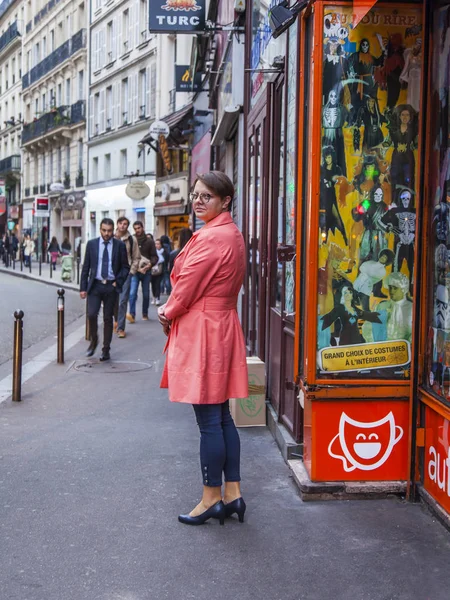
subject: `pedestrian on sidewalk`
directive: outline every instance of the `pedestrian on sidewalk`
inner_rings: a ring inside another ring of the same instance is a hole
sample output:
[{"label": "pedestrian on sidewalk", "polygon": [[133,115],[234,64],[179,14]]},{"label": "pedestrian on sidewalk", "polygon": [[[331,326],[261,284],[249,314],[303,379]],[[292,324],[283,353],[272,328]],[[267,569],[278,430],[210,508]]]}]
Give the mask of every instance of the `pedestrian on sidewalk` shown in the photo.
[{"label": "pedestrian on sidewalk", "polygon": [[61,249],[57,240],[56,236],[53,236],[47,250],[50,255],[51,259],[51,264],[54,271],[56,270],[56,265],[58,257],[61,255]]},{"label": "pedestrian on sidewalk", "polygon": [[34,248],[34,243],[29,234],[26,234],[25,237],[23,246],[24,262],[25,266],[29,268],[31,258]]},{"label": "pedestrian on sidewalk", "polygon": [[171,273],[173,269],[174,262],[179,253],[184,247],[191,238],[193,234],[192,230],[188,228],[183,228],[178,232],[177,248],[171,251],[169,258],[169,272]]},{"label": "pedestrian on sidewalk", "polygon": [[160,239],[158,238],[155,242],[156,249],[158,260],[157,264],[153,267],[151,272],[152,274],[151,280],[152,292],[153,299],[152,300],[152,304],[160,305],[160,299],[162,282],[164,269],[165,257],[165,251],[163,247]]},{"label": "pedestrian on sidewalk", "polygon": [[164,259],[163,270],[160,287],[161,289],[161,293],[165,293],[169,296],[171,292],[170,273],[169,267],[170,255],[172,248],[170,238],[166,235],[162,235],[160,238],[161,244],[164,251]]},{"label": "pedestrian on sidewalk", "polygon": [[10,239],[10,247],[11,259],[13,260],[17,260],[17,253],[19,249],[19,242],[18,238],[15,233],[12,233]]},{"label": "pedestrian on sidewalk", "polygon": [[106,361],[110,359],[110,348],[113,332],[113,317],[117,294],[120,294],[130,269],[125,244],[121,241],[114,238],[114,222],[109,218],[104,218],[100,224],[100,237],[88,241],[80,281],[80,297],[87,300],[87,312],[89,321],[90,343],[86,354],[89,358],[94,355],[98,342],[98,314],[103,301],[103,319],[104,323],[103,340],[103,347],[100,361]]},{"label": "pedestrian on sidewalk", "polygon": [[70,255],[72,250],[72,247],[68,237],[65,237],[61,245],[61,250],[63,255]]},{"label": "pedestrian on sidewalk", "polygon": [[[236,308],[238,296],[245,274],[245,248],[242,235],[234,223],[230,213],[234,190],[233,184],[224,173],[213,171],[197,176],[191,199],[196,216],[205,222],[205,226],[195,233],[176,259],[172,273],[172,293],[166,304],[158,309],[160,323],[168,337],[166,359],[161,385],[168,388],[171,402],[192,403],[200,431],[200,458],[203,483],[202,501],[188,514],[179,516],[179,522],[198,526],[211,518],[218,518],[222,525],[225,517],[236,513],[242,523],[246,507],[240,491],[240,439],[229,409],[229,398],[248,398],[248,380],[245,343]],[[222,472],[224,473],[225,484],[222,501]]]},{"label": "pedestrian on sidewalk", "polygon": [[158,263],[158,258],[153,237],[145,232],[142,221],[134,221],[133,228],[135,233],[134,238],[139,249],[142,258],[147,260],[141,263],[137,272],[133,274],[130,287],[129,312],[126,318],[131,323],[135,323],[136,315],[136,306],[139,284],[141,284],[143,298],[142,303],[142,316],[143,320],[148,320],[148,312],[150,300],[151,267]]},{"label": "pedestrian on sidewalk", "polygon": [[115,234],[116,239],[120,240],[126,245],[128,263],[130,267],[129,273],[122,288],[121,292],[117,299],[115,307],[114,316],[115,323],[114,328],[119,338],[126,338],[125,330],[127,309],[130,292],[131,281],[133,276],[137,271],[141,257],[138,245],[128,230],[130,223],[127,217],[123,216],[118,218],[117,222],[117,226]]}]

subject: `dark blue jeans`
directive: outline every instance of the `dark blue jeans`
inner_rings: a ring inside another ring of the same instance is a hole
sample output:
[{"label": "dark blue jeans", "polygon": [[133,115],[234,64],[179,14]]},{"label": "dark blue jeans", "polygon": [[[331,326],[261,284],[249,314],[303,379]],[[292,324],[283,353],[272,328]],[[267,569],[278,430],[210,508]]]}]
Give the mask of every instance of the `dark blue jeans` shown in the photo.
[{"label": "dark blue jeans", "polygon": [[240,482],[240,439],[229,409],[229,400],[221,404],[203,404],[193,405],[200,432],[200,461],[204,486],[217,487],[222,485],[222,471],[226,482]]},{"label": "dark blue jeans", "polygon": [[146,274],[138,273],[132,275],[129,299],[129,307],[130,313],[134,318],[136,315],[136,304],[138,293],[139,284],[141,281],[142,287],[143,300],[142,303],[142,316],[148,316],[149,303],[150,299],[150,288],[151,272],[148,270]]}]

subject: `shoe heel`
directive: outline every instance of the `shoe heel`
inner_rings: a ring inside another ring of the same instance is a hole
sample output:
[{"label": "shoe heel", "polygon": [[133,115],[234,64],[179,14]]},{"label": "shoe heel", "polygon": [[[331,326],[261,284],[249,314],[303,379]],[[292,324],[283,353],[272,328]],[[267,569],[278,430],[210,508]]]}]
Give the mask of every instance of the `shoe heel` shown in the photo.
[{"label": "shoe heel", "polygon": [[238,514],[238,518],[240,523],[244,523],[244,513],[240,514]]},{"label": "shoe heel", "polygon": [[225,516],[221,516],[219,519],[219,522],[222,527],[225,523]]}]

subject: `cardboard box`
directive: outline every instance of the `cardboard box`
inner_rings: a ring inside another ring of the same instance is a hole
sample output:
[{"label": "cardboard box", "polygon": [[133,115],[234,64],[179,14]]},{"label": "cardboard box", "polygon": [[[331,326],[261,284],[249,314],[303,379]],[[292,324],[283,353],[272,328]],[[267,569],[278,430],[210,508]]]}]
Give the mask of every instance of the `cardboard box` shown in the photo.
[{"label": "cardboard box", "polygon": [[247,357],[249,385],[249,397],[245,399],[230,399],[230,411],[237,427],[266,426],[266,405],[265,401],[266,393],[266,381],[265,364],[258,357]]}]

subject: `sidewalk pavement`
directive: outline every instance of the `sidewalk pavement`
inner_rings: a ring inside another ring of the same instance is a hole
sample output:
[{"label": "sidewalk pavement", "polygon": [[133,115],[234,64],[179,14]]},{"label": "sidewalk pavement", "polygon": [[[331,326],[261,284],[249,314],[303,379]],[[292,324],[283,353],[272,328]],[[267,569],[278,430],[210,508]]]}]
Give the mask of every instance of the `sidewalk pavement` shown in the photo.
[{"label": "sidewalk pavement", "polygon": [[156,319],[155,307],[151,307],[150,321],[127,325],[127,339],[113,339],[111,364],[83,358],[87,344],[83,339],[66,353],[66,365],[50,364],[24,384],[22,403],[3,402],[0,406],[0,597],[7,600],[277,600],[448,600],[450,585],[450,535],[422,506],[393,499],[367,501],[302,502],[274,441],[266,428],[241,429],[243,493],[248,506],[245,524],[229,518],[223,528],[215,520],[197,528],[178,524],[177,514],[189,511],[198,501],[201,489],[197,428],[191,406],[169,403],[166,390],[159,389],[164,338]]},{"label": "sidewalk pavement", "polygon": [[[62,288],[75,290],[79,291],[79,286],[77,283],[77,268],[76,261],[74,261],[73,278],[72,282],[64,282],[61,278],[61,266],[57,265],[56,270],[52,272],[50,263],[43,263],[41,266],[41,275],[39,275],[39,263],[35,261],[31,263],[31,273],[29,268],[22,264],[22,272],[20,266],[20,262],[16,261],[14,269],[12,265],[7,268],[3,263],[0,263],[0,272],[8,273],[13,276],[39,281]],[[80,276],[81,274],[81,265],[80,266]]]}]

